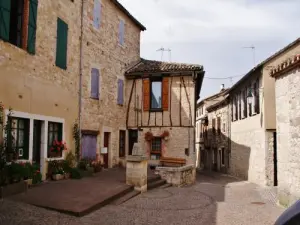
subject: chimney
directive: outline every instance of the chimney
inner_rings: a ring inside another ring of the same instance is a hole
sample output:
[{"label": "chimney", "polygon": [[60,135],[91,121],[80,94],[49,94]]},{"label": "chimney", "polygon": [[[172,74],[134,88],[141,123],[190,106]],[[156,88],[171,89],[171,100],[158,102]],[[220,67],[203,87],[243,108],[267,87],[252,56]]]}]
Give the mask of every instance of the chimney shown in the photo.
[{"label": "chimney", "polygon": [[219,91],[224,91],[225,87],[224,83],[223,85],[222,83],[220,87],[221,87],[221,90]]}]

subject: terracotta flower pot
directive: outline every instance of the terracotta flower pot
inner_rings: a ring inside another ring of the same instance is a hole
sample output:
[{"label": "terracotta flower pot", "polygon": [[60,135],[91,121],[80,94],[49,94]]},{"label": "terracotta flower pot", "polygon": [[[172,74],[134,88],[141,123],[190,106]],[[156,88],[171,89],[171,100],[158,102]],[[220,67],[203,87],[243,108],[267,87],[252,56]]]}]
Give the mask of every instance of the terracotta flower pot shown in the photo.
[{"label": "terracotta flower pot", "polygon": [[70,173],[65,173],[64,176],[65,179],[69,179],[70,177]]},{"label": "terracotta flower pot", "polygon": [[65,178],[64,174],[54,174],[53,176],[52,174],[52,179],[56,181],[61,180]]}]

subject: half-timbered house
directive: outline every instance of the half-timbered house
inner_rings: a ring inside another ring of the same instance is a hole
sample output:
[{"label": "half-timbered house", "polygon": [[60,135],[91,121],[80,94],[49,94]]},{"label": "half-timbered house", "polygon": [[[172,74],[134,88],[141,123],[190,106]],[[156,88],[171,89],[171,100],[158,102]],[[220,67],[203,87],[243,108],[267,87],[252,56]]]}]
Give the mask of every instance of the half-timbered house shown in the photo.
[{"label": "half-timbered house", "polygon": [[202,66],[185,64],[163,62],[141,59],[138,63],[126,71],[125,75],[126,79],[126,94],[127,100],[126,126],[128,130],[129,140],[129,149],[128,154],[132,154],[132,148],[135,142],[139,143],[149,157],[149,163],[155,165],[160,164],[162,158],[168,157],[178,159],[183,159],[186,164],[195,164],[195,152],[194,148],[195,134],[194,126],[195,122],[195,110],[202,83],[204,72]]}]

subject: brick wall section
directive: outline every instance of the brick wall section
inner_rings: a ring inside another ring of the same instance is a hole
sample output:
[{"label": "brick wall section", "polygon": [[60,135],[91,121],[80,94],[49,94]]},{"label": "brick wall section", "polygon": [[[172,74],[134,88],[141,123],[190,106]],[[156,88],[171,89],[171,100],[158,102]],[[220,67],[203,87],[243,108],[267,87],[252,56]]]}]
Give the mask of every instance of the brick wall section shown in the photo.
[{"label": "brick wall section", "polygon": [[[83,53],[83,59],[82,108],[83,112],[82,117],[82,129],[95,130],[100,132],[98,139],[98,152],[103,145],[103,132],[110,132],[109,163],[110,168],[118,163],[119,153],[119,129],[126,129],[125,118],[127,107],[127,90],[124,96],[125,101],[123,106],[117,105],[117,79],[123,79],[126,87],[126,81],[124,77],[124,73],[129,64],[138,60],[140,56],[140,29],[121,11],[109,0],[101,0],[101,18],[100,29],[93,27],[93,20],[94,0],[87,0],[84,6],[84,33],[83,44],[84,48]],[[91,68],[97,68],[100,72],[100,96],[99,100],[91,99]],[[125,42],[124,46],[120,46],[118,37],[119,29],[119,22],[121,18],[125,21]]]},{"label": "brick wall section", "polygon": [[[169,79],[169,110],[162,112],[150,112],[141,110],[143,106],[142,101],[142,79],[137,79],[133,90],[133,94],[129,112],[128,123],[129,128],[135,129],[139,126],[144,129],[139,134],[139,141],[145,150],[149,152],[150,148],[150,143],[145,141],[144,136],[147,131],[151,131],[156,136],[161,135],[164,130],[168,130],[170,134],[170,137],[168,141],[163,141],[163,155],[169,157],[185,158],[188,164],[195,163],[194,140],[194,128],[180,127],[180,115],[179,111],[181,110],[181,122],[182,126],[194,125],[194,104],[193,106],[194,98],[194,85],[191,77],[183,77],[188,97],[186,95],[183,84],[180,89],[180,77],[176,76]],[[132,85],[134,81],[132,80],[127,80],[126,85],[126,101],[128,101]],[[185,148],[190,148],[190,152],[189,156],[185,156]],[[140,102],[138,105],[139,111],[135,110],[135,105]],[[191,105],[191,116],[189,109],[189,101]],[[181,93],[181,108],[180,105],[180,91]],[[171,126],[170,117],[172,121],[172,126]],[[150,128],[146,126],[155,126]],[[171,127],[176,125],[178,127]],[[159,163],[154,161],[152,163]],[[161,126],[167,126],[165,127],[159,127]]]},{"label": "brick wall section", "polygon": [[299,98],[300,94],[300,69],[298,68],[280,77],[276,78],[276,104],[277,134],[277,147],[278,169],[278,192],[279,202],[284,205],[290,205],[300,197],[300,161],[299,155],[300,141],[300,135],[299,137],[300,129],[300,109],[299,111],[300,102]]}]

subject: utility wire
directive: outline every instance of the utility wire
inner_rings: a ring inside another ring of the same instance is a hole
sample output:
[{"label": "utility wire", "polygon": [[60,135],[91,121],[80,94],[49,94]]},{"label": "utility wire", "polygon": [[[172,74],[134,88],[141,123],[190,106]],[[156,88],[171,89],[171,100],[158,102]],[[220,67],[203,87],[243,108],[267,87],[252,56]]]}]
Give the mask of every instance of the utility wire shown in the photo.
[{"label": "utility wire", "polygon": [[223,77],[208,77],[204,76],[204,78],[209,79],[218,79],[222,80],[227,79],[231,79],[237,77],[241,77],[245,75],[237,75],[237,76]]}]

